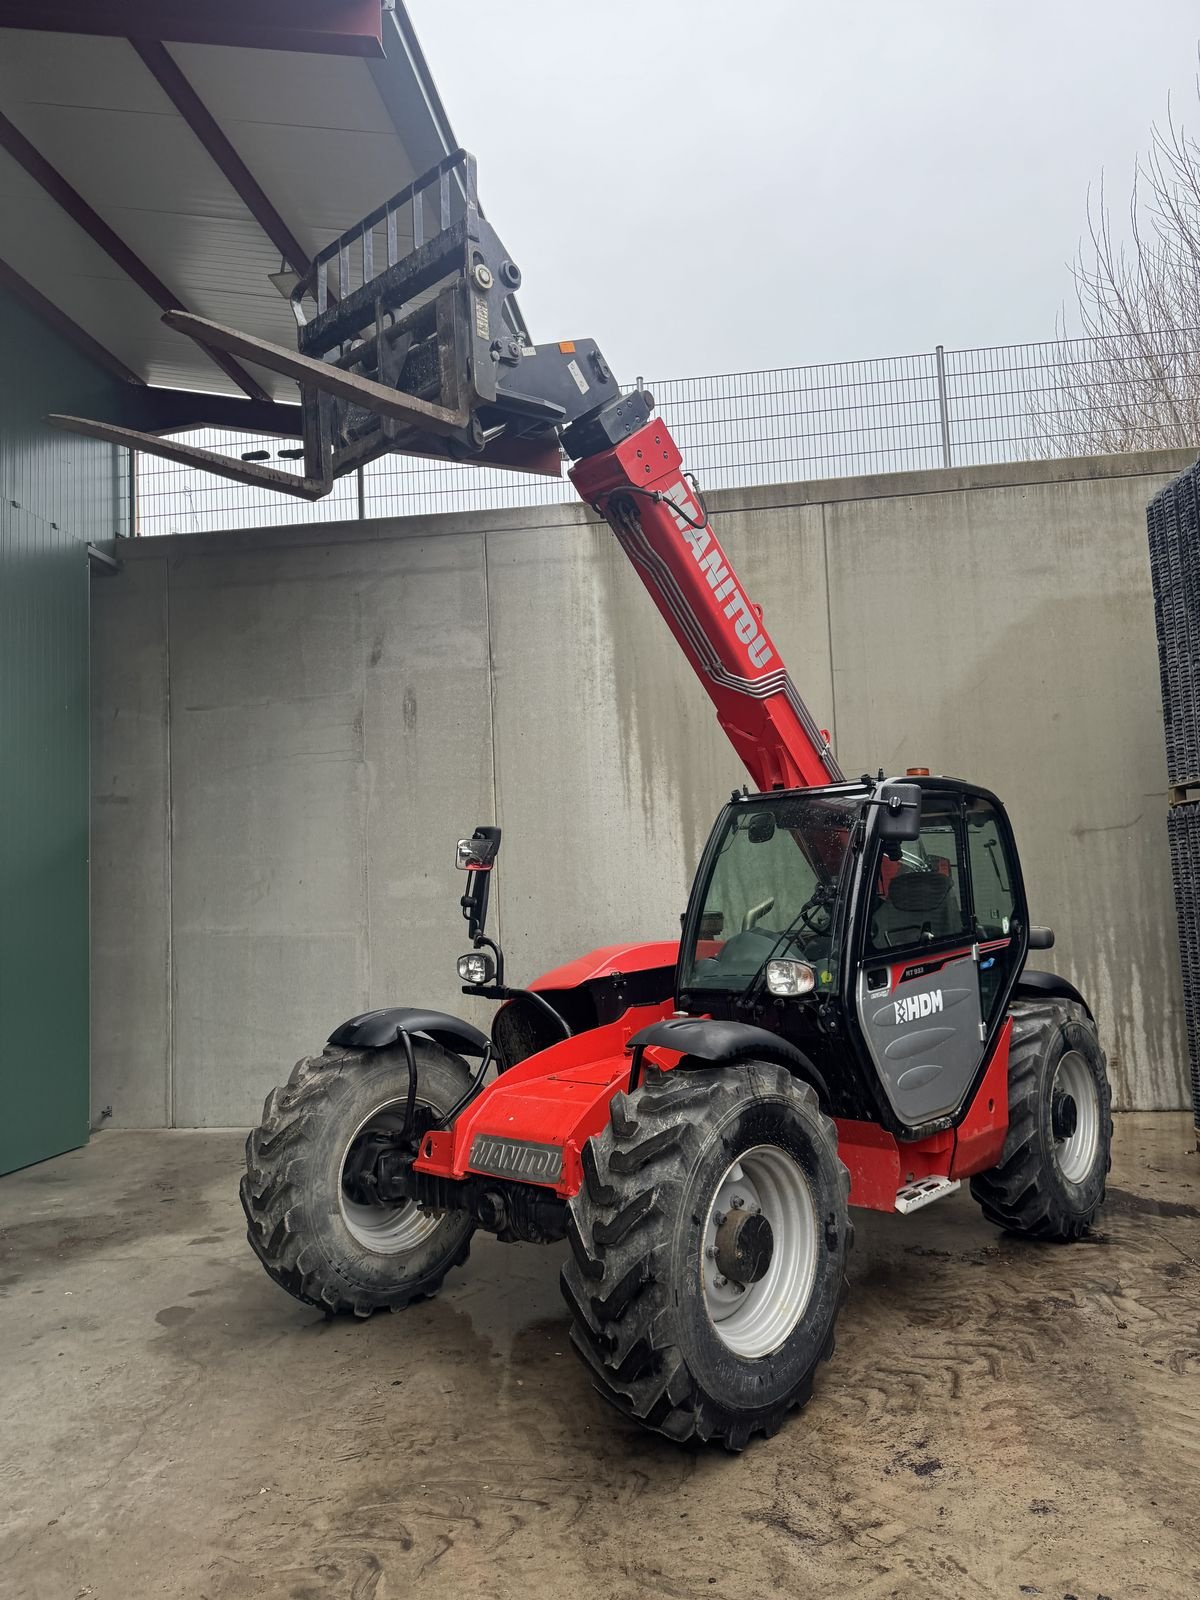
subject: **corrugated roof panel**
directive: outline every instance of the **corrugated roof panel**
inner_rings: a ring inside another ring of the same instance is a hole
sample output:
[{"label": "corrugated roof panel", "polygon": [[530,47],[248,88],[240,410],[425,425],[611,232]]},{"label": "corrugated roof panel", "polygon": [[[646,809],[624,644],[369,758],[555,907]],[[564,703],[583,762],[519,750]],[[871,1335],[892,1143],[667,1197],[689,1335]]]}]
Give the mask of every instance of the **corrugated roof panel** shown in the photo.
[{"label": "corrugated roof panel", "polygon": [[[186,308],[290,347],[296,335],[290,311],[267,277],[281,266],[277,247],[128,40],[5,29],[0,36],[0,110]],[[175,43],[166,49],[283,221],[310,255],[412,179],[415,172],[368,64],[361,59]],[[150,383],[225,393],[238,393],[231,381],[191,342],[161,326],[159,306],[5,153],[0,150],[0,255],[97,340]],[[296,390],[285,379],[253,369],[268,393],[293,400]]]},{"label": "corrugated roof panel", "polygon": [[244,204],[180,116],[168,107],[159,112],[129,112],[37,104],[16,107],[7,114],[39,151],[107,220],[115,207],[136,204],[138,209],[153,213],[187,212],[206,217],[239,217],[247,214]]},{"label": "corrugated roof panel", "polygon": [[374,85],[366,63],[358,59],[186,44],[169,44],[168,50],[212,114],[227,129],[234,121],[311,128],[371,132],[398,137]]},{"label": "corrugated roof panel", "polygon": [[[241,393],[233,383],[186,338],[169,330],[162,322],[158,308],[5,152],[0,151],[0,257],[129,367],[149,381],[167,386],[230,394]],[[270,382],[286,393],[286,384],[272,375]],[[287,306],[278,301],[287,317]]]},{"label": "corrugated roof panel", "polygon": [[85,36],[5,28],[0,49],[0,100],[7,114],[17,120],[13,108],[22,104],[117,109],[131,111],[164,109],[165,97],[126,39]]},{"label": "corrugated roof panel", "polygon": [[326,131],[320,133],[241,123],[230,130],[236,146],[251,170],[270,173],[270,197],[311,255],[405,185],[415,176],[394,137]]}]

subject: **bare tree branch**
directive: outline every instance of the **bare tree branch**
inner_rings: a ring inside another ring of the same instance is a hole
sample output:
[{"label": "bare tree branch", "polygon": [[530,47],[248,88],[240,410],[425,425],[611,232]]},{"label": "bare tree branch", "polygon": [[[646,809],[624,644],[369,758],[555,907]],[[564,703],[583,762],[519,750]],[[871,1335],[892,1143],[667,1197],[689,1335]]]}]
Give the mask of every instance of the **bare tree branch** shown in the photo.
[{"label": "bare tree branch", "polygon": [[1087,231],[1071,269],[1075,293],[1074,317],[1082,337],[1069,338],[1066,315],[1058,316],[1056,342],[1044,349],[1043,366],[1030,403],[1030,454],[1080,454],[1194,446],[1200,443],[1200,143],[1188,133],[1169,99],[1165,123],[1152,128],[1149,150],[1135,163],[1125,238],[1116,235],[1102,175],[1095,195],[1090,188],[1086,200]]}]

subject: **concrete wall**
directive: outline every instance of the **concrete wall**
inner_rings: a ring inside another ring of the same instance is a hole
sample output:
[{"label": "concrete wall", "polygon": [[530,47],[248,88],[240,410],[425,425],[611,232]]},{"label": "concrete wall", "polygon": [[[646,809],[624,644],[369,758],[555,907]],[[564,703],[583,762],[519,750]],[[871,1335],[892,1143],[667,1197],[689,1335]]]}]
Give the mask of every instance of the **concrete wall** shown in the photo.
[{"label": "concrete wall", "polygon": [[[94,1103],[121,1125],[221,1125],[252,1121],[264,1094],[343,1017],[371,1005],[414,1000],[460,1008],[453,962],[464,946],[452,841],[493,816],[506,832],[494,903],[513,977],[522,978],[613,939],[672,936],[714,811],[743,774],[696,683],[614,540],[578,506],[521,511],[166,539],[124,547],[124,573],[94,590]],[[1183,1106],[1185,1058],[1165,828],[1165,772],[1143,506],[1192,457],[1177,453],[903,475],[714,494],[719,532],[847,772],[917,763],[991,785],[1010,803],[1035,917],[1058,929],[1053,962],[1094,1000],[1121,1105]]]}]

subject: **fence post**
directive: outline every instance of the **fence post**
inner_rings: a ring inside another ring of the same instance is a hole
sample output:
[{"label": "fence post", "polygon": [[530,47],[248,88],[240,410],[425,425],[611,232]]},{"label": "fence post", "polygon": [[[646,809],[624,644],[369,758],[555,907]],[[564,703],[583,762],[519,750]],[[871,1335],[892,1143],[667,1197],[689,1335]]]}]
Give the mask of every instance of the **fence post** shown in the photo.
[{"label": "fence post", "polygon": [[944,353],[943,345],[939,344],[936,348],[936,366],[938,403],[942,450],[942,463],[944,467],[952,466],[951,443],[947,395]]},{"label": "fence post", "polygon": [[357,512],[358,520],[365,520],[365,486],[364,469],[361,465],[356,471],[357,493]]},{"label": "fence post", "polygon": [[[139,532],[138,519],[138,480],[139,452],[130,448],[128,452],[128,519],[127,536],[136,538]],[[118,453],[119,447],[114,447],[114,456]]]}]

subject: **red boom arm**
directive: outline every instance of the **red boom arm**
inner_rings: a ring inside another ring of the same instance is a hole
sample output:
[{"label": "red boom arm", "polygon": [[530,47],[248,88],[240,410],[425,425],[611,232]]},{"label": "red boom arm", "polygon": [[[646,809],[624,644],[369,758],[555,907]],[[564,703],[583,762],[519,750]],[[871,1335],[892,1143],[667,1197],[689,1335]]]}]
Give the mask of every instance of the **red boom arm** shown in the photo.
[{"label": "red boom arm", "polygon": [[797,692],[762,621],[761,608],[750,602],[715,536],[700,499],[684,482],[680,453],[663,422],[652,421],[615,446],[576,464],[570,475],[580,495],[607,520],[716,707],[718,720],[760,790],[824,785],[844,779],[827,740]]}]

